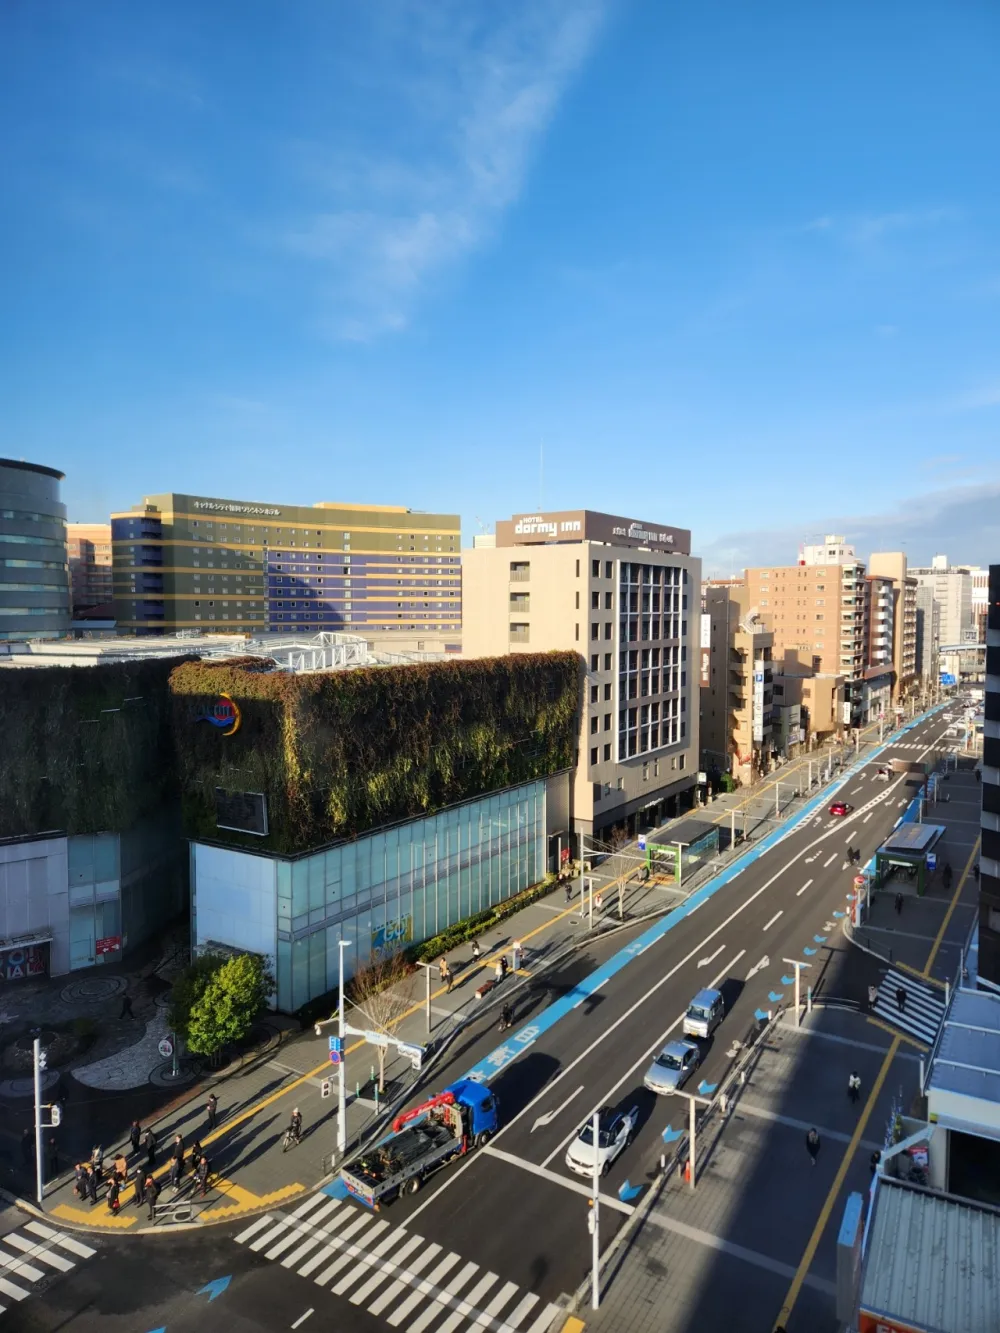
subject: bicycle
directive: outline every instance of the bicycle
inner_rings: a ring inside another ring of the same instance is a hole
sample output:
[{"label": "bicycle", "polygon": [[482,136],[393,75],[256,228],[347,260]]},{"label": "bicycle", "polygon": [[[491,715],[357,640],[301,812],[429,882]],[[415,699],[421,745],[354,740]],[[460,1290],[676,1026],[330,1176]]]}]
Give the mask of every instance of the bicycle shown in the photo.
[{"label": "bicycle", "polygon": [[299,1145],[301,1140],[299,1135],[294,1132],[290,1126],[285,1132],[282,1144],[282,1152],[285,1153],[291,1148]]}]

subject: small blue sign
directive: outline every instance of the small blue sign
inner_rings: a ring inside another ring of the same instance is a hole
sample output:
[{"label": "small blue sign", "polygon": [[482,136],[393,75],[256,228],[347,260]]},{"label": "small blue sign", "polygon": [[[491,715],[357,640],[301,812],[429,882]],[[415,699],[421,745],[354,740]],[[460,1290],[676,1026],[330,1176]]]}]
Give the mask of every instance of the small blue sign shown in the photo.
[{"label": "small blue sign", "polygon": [[681,1137],[683,1131],[668,1125],[664,1130],[661,1137],[665,1143],[670,1143],[675,1141]]},{"label": "small blue sign", "polygon": [[710,1096],[716,1089],[719,1084],[709,1084],[706,1080],[702,1080],[698,1086],[698,1091],[701,1096]]},{"label": "small blue sign", "polygon": [[328,1040],[330,1052],[340,1052],[342,1049],[342,1039],[338,1036],[331,1036]]},{"label": "small blue sign", "polygon": [[779,993],[771,990],[768,995],[769,1002],[778,1003],[783,999],[783,993]]},{"label": "small blue sign", "polygon": [[642,834],[638,838],[638,848],[640,852],[646,852],[646,835]]},{"label": "small blue sign", "polygon": [[624,1183],[619,1187],[618,1194],[619,1199],[624,1202],[636,1197],[641,1192],[642,1186],[632,1186],[627,1178]]}]

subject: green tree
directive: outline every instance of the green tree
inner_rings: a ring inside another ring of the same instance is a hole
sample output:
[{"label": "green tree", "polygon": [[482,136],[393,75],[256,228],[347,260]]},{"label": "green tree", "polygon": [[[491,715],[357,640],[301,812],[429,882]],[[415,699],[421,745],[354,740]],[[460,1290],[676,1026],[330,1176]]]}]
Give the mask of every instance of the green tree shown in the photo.
[{"label": "green tree", "polygon": [[225,961],[209,979],[200,997],[191,1007],[186,1038],[188,1049],[197,1054],[214,1056],[227,1045],[245,1039],[274,989],[274,980],[267,971],[261,958],[252,954],[242,954]]},{"label": "green tree", "polygon": [[225,956],[217,953],[204,953],[194,957],[190,963],[175,981],[172,989],[168,1017],[171,1028],[178,1036],[187,1041],[191,1011],[201,998],[210,981],[226,962]]}]

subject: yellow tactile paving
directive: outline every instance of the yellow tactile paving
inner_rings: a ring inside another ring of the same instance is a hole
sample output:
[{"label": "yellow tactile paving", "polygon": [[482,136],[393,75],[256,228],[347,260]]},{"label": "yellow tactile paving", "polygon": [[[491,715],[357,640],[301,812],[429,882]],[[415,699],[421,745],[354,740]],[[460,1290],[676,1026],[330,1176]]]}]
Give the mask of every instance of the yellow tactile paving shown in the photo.
[{"label": "yellow tactile paving", "polygon": [[76,1225],[82,1225],[90,1228],[113,1229],[128,1229],[135,1225],[138,1219],[135,1215],[111,1214],[103,1204],[92,1210],[79,1209],[65,1204],[60,1204],[49,1210],[48,1216],[61,1218]]}]

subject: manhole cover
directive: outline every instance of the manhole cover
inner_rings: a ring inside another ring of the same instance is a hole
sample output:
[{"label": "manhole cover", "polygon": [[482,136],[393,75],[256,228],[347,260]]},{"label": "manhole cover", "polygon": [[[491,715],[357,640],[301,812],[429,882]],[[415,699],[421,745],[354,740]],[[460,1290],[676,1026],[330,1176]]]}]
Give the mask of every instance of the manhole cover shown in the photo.
[{"label": "manhole cover", "polygon": [[60,993],[61,1000],[67,1004],[92,1003],[100,1002],[114,997],[122,993],[128,987],[125,978],[117,976],[89,976],[68,983]]}]

